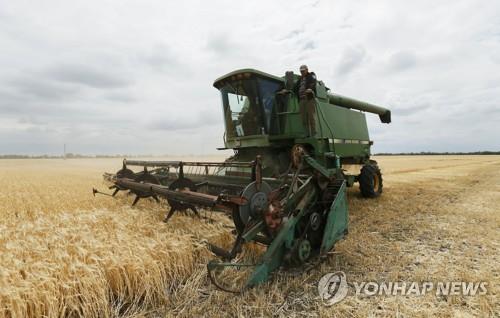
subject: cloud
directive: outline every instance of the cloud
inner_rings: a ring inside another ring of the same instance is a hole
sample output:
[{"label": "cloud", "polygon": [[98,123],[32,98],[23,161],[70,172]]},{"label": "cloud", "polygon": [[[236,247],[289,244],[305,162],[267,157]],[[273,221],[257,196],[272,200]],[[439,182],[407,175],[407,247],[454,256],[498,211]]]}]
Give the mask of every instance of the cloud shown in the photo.
[{"label": "cloud", "polygon": [[131,85],[133,82],[118,71],[114,72],[110,70],[97,69],[92,65],[76,64],[68,65],[57,65],[53,67],[46,72],[47,76],[52,79],[60,82],[78,84],[94,88],[105,89],[122,88]]},{"label": "cloud", "polygon": [[[340,94],[388,107],[393,111],[393,123],[383,126],[376,115],[366,113],[371,138],[375,141],[373,152],[398,152],[403,151],[500,149],[500,141],[490,136],[500,135],[499,115],[500,95],[500,49],[498,19],[500,3],[492,1],[480,6],[471,1],[457,3],[449,0],[432,7],[425,3],[384,0],[370,3],[318,1],[300,2],[281,0],[263,3],[235,0],[215,4],[189,0],[178,2],[153,0],[146,5],[126,5],[118,10],[114,4],[89,0],[82,6],[73,2],[42,2],[9,1],[2,5],[0,24],[0,135],[0,153],[27,152],[49,153],[61,151],[63,142],[69,144],[70,152],[91,153],[213,153],[221,145],[224,126],[219,93],[211,85],[214,79],[235,69],[254,68],[280,76],[287,70],[297,70],[301,64],[307,64],[328,87]],[[419,19],[408,18],[409,11]]]},{"label": "cloud", "polygon": [[22,77],[16,77],[7,81],[7,85],[11,87],[14,90],[5,95],[10,96],[11,101],[15,99],[20,100],[25,100],[30,97],[45,101],[47,100],[54,101],[67,99],[76,95],[78,91],[77,88],[52,82],[42,78],[24,76]]},{"label": "cloud", "polygon": [[314,41],[310,40],[311,41],[308,41],[304,44],[303,49],[306,50],[311,49],[315,49],[316,47],[316,43]]},{"label": "cloud", "polygon": [[279,41],[281,41],[293,39],[299,36],[304,33],[304,28],[300,28],[302,29],[295,29],[287,33],[286,35],[279,39]]},{"label": "cloud", "polygon": [[189,130],[206,129],[208,127],[220,124],[222,116],[218,113],[213,111],[207,110],[203,110],[198,113],[191,116],[187,116],[182,114],[173,114],[169,116],[162,116],[154,119],[147,123],[147,127],[160,130],[167,131],[182,131]]},{"label": "cloud", "polygon": [[339,75],[344,75],[344,76],[348,74],[361,65],[361,63],[365,60],[366,56],[366,51],[362,46],[352,47],[346,48],[343,52],[339,62],[336,67],[336,73]]},{"label": "cloud", "polygon": [[132,95],[128,93],[113,93],[106,95],[104,98],[111,101],[115,102],[124,103],[133,103],[137,101],[137,98]]},{"label": "cloud", "polygon": [[416,113],[421,112],[425,110],[430,108],[432,106],[429,104],[419,104],[413,106],[401,108],[393,108],[392,110],[393,116],[408,116],[416,114]]},{"label": "cloud", "polygon": [[47,123],[48,122],[44,121],[34,118],[33,117],[28,115],[29,116],[24,116],[19,118],[18,122],[21,124],[29,124],[42,125],[46,125]]},{"label": "cloud", "polygon": [[177,57],[168,46],[160,44],[153,47],[150,52],[141,57],[144,62],[150,66],[153,70],[163,72],[167,72],[173,69],[177,69],[180,67],[179,62]]},{"label": "cloud", "polygon": [[230,37],[226,34],[219,34],[209,38],[207,42],[206,47],[213,52],[217,53],[218,54],[222,54],[230,52],[232,50],[236,49],[235,44],[231,42]]},{"label": "cloud", "polygon": [[411,68],[416,66],[417,64],[417,60],[416,55],[412,52],[405,51],[401,51],[391,55],[389,59],[389,65],[390,69],[397,71],[399,71]]}]

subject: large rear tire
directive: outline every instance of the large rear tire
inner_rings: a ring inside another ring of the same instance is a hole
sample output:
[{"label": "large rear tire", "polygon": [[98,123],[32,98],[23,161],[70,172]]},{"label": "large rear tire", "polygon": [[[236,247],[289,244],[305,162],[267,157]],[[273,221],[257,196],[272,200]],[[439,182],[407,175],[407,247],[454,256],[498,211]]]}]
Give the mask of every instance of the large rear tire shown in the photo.
[{"label": "large rear tire", "polygon": [[382,192],[383,187],[382,176],[380,169],[376,163],[368,163],[370,164],[365,164],[362,168],[358,179],[360,191],[363,197],[372,198],[380,196]]}]

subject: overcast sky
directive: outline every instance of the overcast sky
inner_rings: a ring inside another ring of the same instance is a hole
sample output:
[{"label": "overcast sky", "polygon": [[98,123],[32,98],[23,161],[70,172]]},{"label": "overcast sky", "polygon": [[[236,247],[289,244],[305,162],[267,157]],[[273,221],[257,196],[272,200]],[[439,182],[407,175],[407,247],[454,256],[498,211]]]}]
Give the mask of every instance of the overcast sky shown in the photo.
[{"label": "overcast sky", "polygon": [[0,154],[61,154],[65,142],[69,152],[89,154],[211,154],[222,145],[223,127],[219,93],[212,85],[214,79],[234,69],[250,67],[281,76],[288,70],[298,71],[298,67],[305,63],[335,92],[385,106],[393,111],[393,124],[381,124],[376,115],[367,115],[369,128],[376,152],[500,150],[500,2],[494,1],[162,1],[0,1]]}]

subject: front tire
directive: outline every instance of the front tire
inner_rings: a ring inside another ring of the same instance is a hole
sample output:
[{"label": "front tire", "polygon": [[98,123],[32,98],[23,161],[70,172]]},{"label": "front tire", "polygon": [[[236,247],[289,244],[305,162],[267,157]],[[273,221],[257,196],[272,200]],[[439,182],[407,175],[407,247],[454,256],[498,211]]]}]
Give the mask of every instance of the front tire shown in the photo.
[{"label": "front tire", "polygon": [[370,198],[378,197],[382,192],[383,187],[381,171],[376,163],[368,163],[370,164],[365,164],[362,168],[358,179],[360,191],[363,197]]}]

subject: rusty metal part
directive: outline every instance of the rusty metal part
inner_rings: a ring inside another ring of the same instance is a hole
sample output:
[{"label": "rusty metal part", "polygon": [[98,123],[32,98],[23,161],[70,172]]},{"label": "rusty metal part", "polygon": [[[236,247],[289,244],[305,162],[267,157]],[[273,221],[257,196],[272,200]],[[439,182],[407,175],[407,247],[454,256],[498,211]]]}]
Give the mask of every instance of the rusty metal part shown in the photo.
[{"label": "rusty metal part", "polygon": [[[169,189],[175,191],[185,191],[196,192],[197,189],[195,184],[191,180],[187,178],[179,178],[173,182],[169,185]],[[167,200],[171,208],[175,210],[181,210],[192,209],[195,214],[199,214],[193,204],[187,203],[181,200],[178,200],[174,198],[168,198]]]},{"label": "rusty metal part", "polygon": [[116,178],[123,178],[134,179],[135,177],[135,173],[131,170],[125,167],[116,172]]},{"label": "rusty metal part", "polygon": [[260,191],[261,186],[262,182],[262,159],[260,155],[259,154],[256,158],[254,165],[254,169],[253,174],[254,175],[253,179],[255,182],[255,184],[257,191]]},{"label": "rusty metal part", "polygon": [[[146,168],[144,168],[144,171],[139,173],[135,175],[134,181],[145,184],[159,184],[159,182],[156,177],[155,177],[148,172]],[[132,206],[135,206],[140,199],[142,198],[146,198],[151,197],[155,199],[155,201],[159,202],[159,200],[155,193],[149,190],[145,191],[137,189],[130,189],[131,193],[135,194],[136,196],[133,202]]]},{"label": "rusty metal part", "polygon": [[228,211],[232,211],[236,206],[248,204],[247,200],[238,196],[223,194],[217,196],[204,193],[198,193],[194,184],[188,178],[171,184],[170,187],[152,183],[142,182],[135,180],[124,178],[120,178],[115,181],[116,186],[121,189],[126,189],[143,197],[148,196],[160,196],[165,197],[171,206],[171,208],[164,221],[167,222],[174,212],[180,210],[191,209],[197,214],[196,206],[201,206],[209,208],[215,208]]},{"label": "rusty metal part", "polygon": [[114,192],[111,194],[107,194],[103,192],[96,191],[95,192],[93,188],[93,191],[94,197],[96,193],[107,195],[114,197],[119,191],[128,190],[128,189],[120,187],[121,186],[117,185],[115,181],[119,178],[135,179],[136,178],[136,174],[131,170],[126,167],[125,162],[125,158],[124,160],[123,167],[114,174],[105,173],[104,175],[104,179],[110,182],[114,182],[112,183],[114,184],[108,187],[110,190],[114,188]]},{"label": "rusty metal part", "polygon": [[100,194],[108,196],[113,196],[113,195],[108,193],[102,192],[96,189],[97,188],[92,188],[92,192],[94,197],[97,195],[95,194]]},{"label": "rusty metal part", "polygon": [[174,191],[165,186],[145,183],[139,183],[134,180],[128,179],[122,178],[124,179],[117,179],[116,184],[124,188],[137,191],[147,192],[151,192],[164,197],[169,198],[174,198],[180,201],[185,201],[192,202],[193,204],[205,206],[209,207],[213,207],[217,202],[218,197],[199,193],[188,191]]},{"label": "rusty metal part", "polygon": [[303,158],[304,155],[307,154],[307,151],[304,145],[298,144],[296,144],[292,147],[291,152],[291,160],[294,167],[295,168],[299,168],[300,164],[301,165]]},{"label": "rusty metal part", "polygon": [[281,224],[283,220],[283,207],[280,201],[279,200],[275,200],[269,204],[268,208],[264,213],[264,219],[266,223],[267,227],[271,233],[274,233],[278,229]]}]

